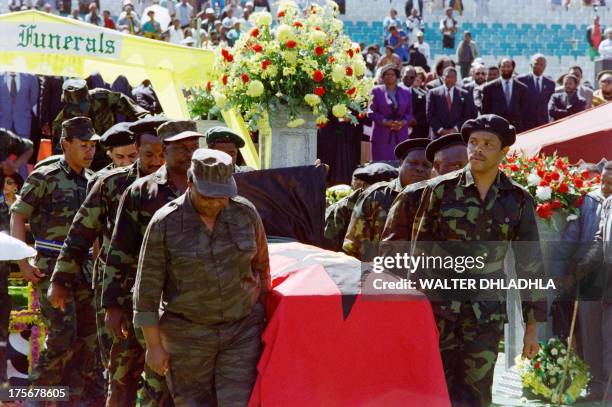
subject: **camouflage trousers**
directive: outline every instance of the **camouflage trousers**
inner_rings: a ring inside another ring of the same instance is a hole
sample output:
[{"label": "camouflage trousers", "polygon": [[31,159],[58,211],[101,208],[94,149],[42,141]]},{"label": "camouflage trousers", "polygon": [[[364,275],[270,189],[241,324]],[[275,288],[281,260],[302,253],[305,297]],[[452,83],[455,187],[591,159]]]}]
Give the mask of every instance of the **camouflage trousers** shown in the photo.
[{"label": "camouflage trousers", "polygon": [[440,334],[439,345],[444,368],[447,385],[452,405],[464,407],[490,406],[492,400],[492,387],[494,368],[497,359],[499,343],[503,337],[504,319],[477,322],[471,303],[462,303],[458,318],[454,321],[436,316],[438,329]]},{"label": "camouflage trousers", "polygon": [[[170,407],[174,405],[164,377],[157,374],[145,365],[145,344],[142,330],[133,327],[132,323],[128,320],[128,338],[113,338],[110,354],[109,373],[109,385],[106,403],[107,407],[113,407],[117,406],[130,407],[136,405],[137,391],[141,389],[141,407]],[[144,370],[144,380],[141,379]]]},{"label": "camouflage trousers", "polygon": [[64,385],[70,387],[70,399],[78,405],[87,405],[103,396],[99,388],[99,383],[102,379],[102,374],[96,355],[98,351],[96,338],[95,313],[93,305],[93,294],[88,284],[78,283],[73,286],[66,302],[64,311],[53,308],[47,299],[46,295],[50,282],[48,277],[36,284],[36,292],[40,303],[41,311],[47,330],[45,341],[39,358],[32,372],[30,378],[33,384],[39,386],[53,386]]},{"label": "camouflage trousers", "polygon": [[169,369],[165,377],[177,407],[188,406],[238,406],[242,407],[247,405],[257,376],[257,366],[261,353],[262,346],[261,337],[264,325],[264,311],[261,305],[257,304],[249,316],[237,322],[212,327],[196,324],[166,313],[160,323],[163,344],[169,355]]},{"label": "camouflage trousers", "polygon": [[101,306],[102,301],[103,275],[101,271],[103,269],[104,265],[98,257],[94,266],[93,282],[94,296],[94,304],[96,315],[96,324],[98,344],[99,344],[101,361],[104,368],[108,368],[110,361],[110,351],[112,343],[112,337],[110,333],[106,328],[105,323],[105,309]]},{"label": "camouflage trousers", "polygon": [[9,329],[9,325],[11,306],[11,300],[8,291],[8,279],[10,268],[8,264],[4,262],[0,262],[0,385],[7,380],[7,368],[6,364],[7,360],[7,356]]}]

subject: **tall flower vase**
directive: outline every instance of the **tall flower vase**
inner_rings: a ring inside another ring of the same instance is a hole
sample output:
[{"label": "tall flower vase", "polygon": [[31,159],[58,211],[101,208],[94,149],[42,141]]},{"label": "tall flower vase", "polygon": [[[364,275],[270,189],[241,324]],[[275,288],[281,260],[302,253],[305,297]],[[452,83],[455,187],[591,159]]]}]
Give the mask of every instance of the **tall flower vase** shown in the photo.
[{"label": "tall flower vase", "polygon": [[[562,234],[567,224],[567,214],[565,211],[555,210],[549,223],[536,215],[536,221],[538,229],[543,261],[546,275],[546,278],[557,277],[558,264],[557,262]],[[553,326],[551,312],[550,314],[552,304],[556,297],[561,294],[562,290],[558,287],[555,291],[551,289],[546,291],[547,297],[547,321],[545,331],[539,328],[538,337],[541,339],[550,339],[553,335]]]},{"label": "tall flower vase", "polygon": [[282,109],[275,111],[271,111],[264,115],[259,122],[259,154],[262,169],[279,168],[309,165],[313,165],[316,159],[317,145],[317,129],[315,119],[310,112],[304,111],[297,116],[305,121],[301,126],[293,128],[287,127],[290,120],[288,109]]}]

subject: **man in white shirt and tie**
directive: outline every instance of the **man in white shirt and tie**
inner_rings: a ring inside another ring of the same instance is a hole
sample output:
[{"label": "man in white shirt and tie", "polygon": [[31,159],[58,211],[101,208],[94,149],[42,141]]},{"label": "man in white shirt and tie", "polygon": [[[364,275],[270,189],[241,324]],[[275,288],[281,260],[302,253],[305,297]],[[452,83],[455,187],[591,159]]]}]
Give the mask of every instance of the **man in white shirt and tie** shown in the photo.
[{"label": "man in white shirt and tie", "polygon": [[548,105],[551,97],[555,90],[555,85],[553,80],[543,75],[546,68],[547,61],[543,54],[534,54],[531,59],[531,66],[532,72],[517,77],[517,80],[527,87],[527,110],[529,114],[525,115],[523,124],[525,131],[540,126],[549,122]]}]

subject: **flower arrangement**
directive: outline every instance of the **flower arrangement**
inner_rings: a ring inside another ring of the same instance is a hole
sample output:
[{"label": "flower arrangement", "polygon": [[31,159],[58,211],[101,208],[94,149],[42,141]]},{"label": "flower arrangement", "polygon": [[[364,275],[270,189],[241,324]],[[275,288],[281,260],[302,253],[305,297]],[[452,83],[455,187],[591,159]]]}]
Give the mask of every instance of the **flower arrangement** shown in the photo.
[{"label": "flower arrangement", "polygon": [[219,109],[212,94],[212,83],[208,81],[204,88],[196,87],[189,89],[187,99],[187,103],[190,116],[193,120],[223,120],[220,109]]},{"label": "flower arrangement", "polygon": [[330,113],[339,119],[357,123],[357,116],[364,113],[373,83],[370,79],[362,78],[366,71],[366,65],[360,50],[342,31],[343,23],[337,17],[337,4],[330,0],[326,6],[313,5],[302,11],[292,0],[282,0],[278,8],[276,27],[272,28],[273,16],[267,12],[254,12],[248,20],[255,26],[245,35],[241,36],[232,49],[221,48],[212,74],[216,79],[212,91],[215,102],[222,109],[235,108],[243,113],[252,128],[258,128],[258,122],[269,112],[288,110],[287,127],[299,127],[305,123],[306,113],[313,115],[319,128],[326,124]]},{"label": "flower arrangement", "polygon": [[341,184],[326,189],[326,206],[328,207],[349,195],[353,192],[352,188],[349,185]]},{"label": "flower arrangement", "polygon": [[[578,399],[590,380],[590,376],[587,365],[574,353],[568,354],[567,347],[560,339],[554,337],[540,343],[540,349],[537,355],[532,359],[524,359],[519,355],[516,360],[517,368],[524,387],[528,389],[534,394],[549,402],[556,403],[572,404]],[[563,381],[563,373],[567,362],[568,366],[567,373],[562,390],[560,387]]]},{"label": "flower arrangement", "polygon": [[598,176],[591,180],[588,171],[580,172],[577,167],[570,165],[567,157],[548,156],[532,157],[528,158],[522,155],[513,154],[507,157],[505,161],[499,166],[501,170],[514,181],[526,188],[535,199],[537,216],[550,222],[555,211],[562,211],[569,222],[578,218],[585,195],[591,191],[599,182]]}]

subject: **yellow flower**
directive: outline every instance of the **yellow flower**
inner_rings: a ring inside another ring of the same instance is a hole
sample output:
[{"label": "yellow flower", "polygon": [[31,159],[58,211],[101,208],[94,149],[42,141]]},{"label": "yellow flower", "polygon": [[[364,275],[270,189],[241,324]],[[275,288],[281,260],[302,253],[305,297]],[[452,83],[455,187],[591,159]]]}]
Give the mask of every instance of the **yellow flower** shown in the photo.
[{"label": "yellow flower", "polygon": [[279,42],[284,43],[285,43],[290,40],[294,37],[292,28],[289,26],[285,24],[280,24],[276,29],[276,37]]},{"label": "yellow flower", "polygon": [[328,121],[328,119],[326,115],[321,115],[316,118],[316,124],[321,125],[323,125],[327,123]]},{"label": "yellow flower", "polygon": [[322,19],[316,14],[312,14],[307,20],[309,25],[310,25],[313,27],[320,27],[322,24]]},{"label": "yellow flower", "polygon": [[314,42],[315,44],[320,46],[325,44],[327,40],[327,36],[326,35],[323,31],[315,30],[310,33],[309,37],[310,41]]},{"label": "yellow flower", "polygon": [[321,102],[321,100],[319,96],[315,94],[306,94],[304,98],[305,102],[310,106],[313,107]]},{"label": "yellow flower", "polygon": [[270,26],[272,22],[272,16],[269,12],[261,11],[263,12],[258,12],[252,13],[249,19],[249,21],[255,24],[256,26],[261,27],[266,26]]},{"label": "yellow flower", "polygon": [[254,80],[249,82],[248,88],[246,92],[248,96],[253,97],[258,97],[262,95],[264,91],[264,86],[262,82],[258,80]]},{"label": "yellow flower", "polygon": [[301,118],[297,118],[297,119],[292,120],[287,123],[287,127],[291,128],[295,128],[301,126],[305,123],[305,120]]},{"label": "yellow flower", "polygon": [[340,65],[336,65],[333,69],[331,74],[333,82],[337,83],[342,81],[345,77],[346,75],[346,71],[344,67]]},{"label": "yellow flower", "polygon": [[359,60],[358,62],[353,65],[353,69],[356,76],[361,76],[365,74],[366,72],[366,65],[364,61],[363,60]]},{"label": "yellow flower", "polygon": [[337,19],[334,19],[331,25],[332,30],[336,31],[337,32],[341,32],[343,29],[343,25],[344,25],[342,21]]},{"label": "yellow flower", "polygon": [[290,64],[294,66],[297,61],[297,57],[298,55],[296,51],[286,51],[282,53],[283,58]]},{"label": "yellow flower", "polygon": [[284,67],[283,70],[283,76],[288,76],[297,74],[296,73],[296,69],[293,67]]},{"label": "yellow flower", "polygon": [[333,115],[338,118],[342,118],[345,117],[348,112],[348,110],[346,106],[342,104],[337,104],[333,106],[332,111]]},{"label": "yellow flower", "polygon": [[227,103],[227,97],[223,94],[219,92],[213,92],[213,97],[217,106],[221,109],[224,109]]}]

